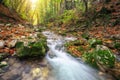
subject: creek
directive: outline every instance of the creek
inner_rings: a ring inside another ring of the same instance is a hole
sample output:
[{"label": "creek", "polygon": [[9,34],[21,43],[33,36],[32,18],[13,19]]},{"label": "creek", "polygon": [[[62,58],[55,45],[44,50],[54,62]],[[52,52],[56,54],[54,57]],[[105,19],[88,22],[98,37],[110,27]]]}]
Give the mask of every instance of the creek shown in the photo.
[{"label": "creek", "polygon": [[46,56],[46,58],[48,62],[51,67],[51,76],[53,76],[48,79],[51,80],[106,80],[106,79],[98,74],[98,71],[92,68],[86,64],[81,60],[78,60],[73,57],[67,53],[64,47],[64,43],[68,41],[72,41],[76,39],[72,37],[62,37],[54,34],[54,33],[47,31],[42,33],[47,37],[47,44],[49,48],[49,50]]}]

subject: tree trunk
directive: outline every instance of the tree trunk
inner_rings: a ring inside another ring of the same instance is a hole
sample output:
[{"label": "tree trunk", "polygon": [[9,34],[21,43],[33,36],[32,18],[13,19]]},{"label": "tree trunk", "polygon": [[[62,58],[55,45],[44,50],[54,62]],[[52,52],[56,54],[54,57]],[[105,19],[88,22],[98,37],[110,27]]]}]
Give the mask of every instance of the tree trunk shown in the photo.
[{"label": "tree trunk", "polygon": [[85,13],[89,12],[88,11],[88,0],[83,0],[85,7]]}]

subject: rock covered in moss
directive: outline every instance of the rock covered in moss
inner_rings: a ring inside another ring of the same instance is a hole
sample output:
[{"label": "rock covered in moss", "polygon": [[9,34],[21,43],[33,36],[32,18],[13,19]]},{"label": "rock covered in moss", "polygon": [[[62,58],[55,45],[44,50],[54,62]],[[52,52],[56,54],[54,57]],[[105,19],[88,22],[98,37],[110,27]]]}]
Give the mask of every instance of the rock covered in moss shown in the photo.
[{"label": "rock covered in moss", "polygon": [[98,45],[95,50],[94,50],[91,52],[87,52],[82,55],[83,60],[89,64],[94,67],[99,67],[100,69],[101,65],[103,68],[103,66],[107,68],[111,68],[115,66],[115,57],[113,53],[106,47],[101,45]]},{"label": "rock covered in moss", "polygon": [[29,42],[28,45],[24,45],[24,42],[17,42],[16,47],[16,52],[17,54],[16,55],[20,58],[29,58],[40,57],[44,57],[47,51],[47,44],[46,39],[41,39],[41,40],[34,42]]}]

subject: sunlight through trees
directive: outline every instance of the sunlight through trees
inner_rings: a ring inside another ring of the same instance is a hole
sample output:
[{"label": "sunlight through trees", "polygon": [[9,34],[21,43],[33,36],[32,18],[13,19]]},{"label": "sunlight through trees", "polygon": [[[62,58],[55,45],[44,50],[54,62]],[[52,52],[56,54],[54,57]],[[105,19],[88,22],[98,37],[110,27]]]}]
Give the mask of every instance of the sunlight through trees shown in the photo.
[{"label": "sunlight through trees", "polygon": [[76,9],[76,8],[81,10],[82,12],[82,10],[86,11],[84,9],[86,8],[87,11],[88,7],[87,9],[88,5],[89,4],[82,4],[88,2],[89,1],[83,0],[4,0],[4,4],[8,6],[11,10],[12,9],[16,10],[23,19],[25,19],[34,24],[37,24],[44,23],[57,16],[59,16],[66,10]]}]

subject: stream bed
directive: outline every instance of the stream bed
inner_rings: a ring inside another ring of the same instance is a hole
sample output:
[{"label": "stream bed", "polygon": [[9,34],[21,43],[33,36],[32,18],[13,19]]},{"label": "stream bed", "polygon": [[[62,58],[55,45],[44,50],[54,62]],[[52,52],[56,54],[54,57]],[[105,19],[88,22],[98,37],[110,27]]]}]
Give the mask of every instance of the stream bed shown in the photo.
[{"label": "stream bed", "polygon": [[3,68],[3,72],[4,73],[0,74],[0,80],[114,80],[109,76],[103,73],[92,68],[86,64],[80,59],[78,60],[67,53],[64,47],[64,43],[68,41],[72,41],[76,39],[77,38],[69,37],[62,37],[57,35],[52,32],[48,31],[43,32],[43,33],[47,38],[47,44],[49,48],[49,50],[46,55],[45,59],[41,61],[42,60],[28,60],[26,61],[22,60],[22,61],[14,57],[10,57],[5,59],[5,60],[8,64],[9,65]]}]

